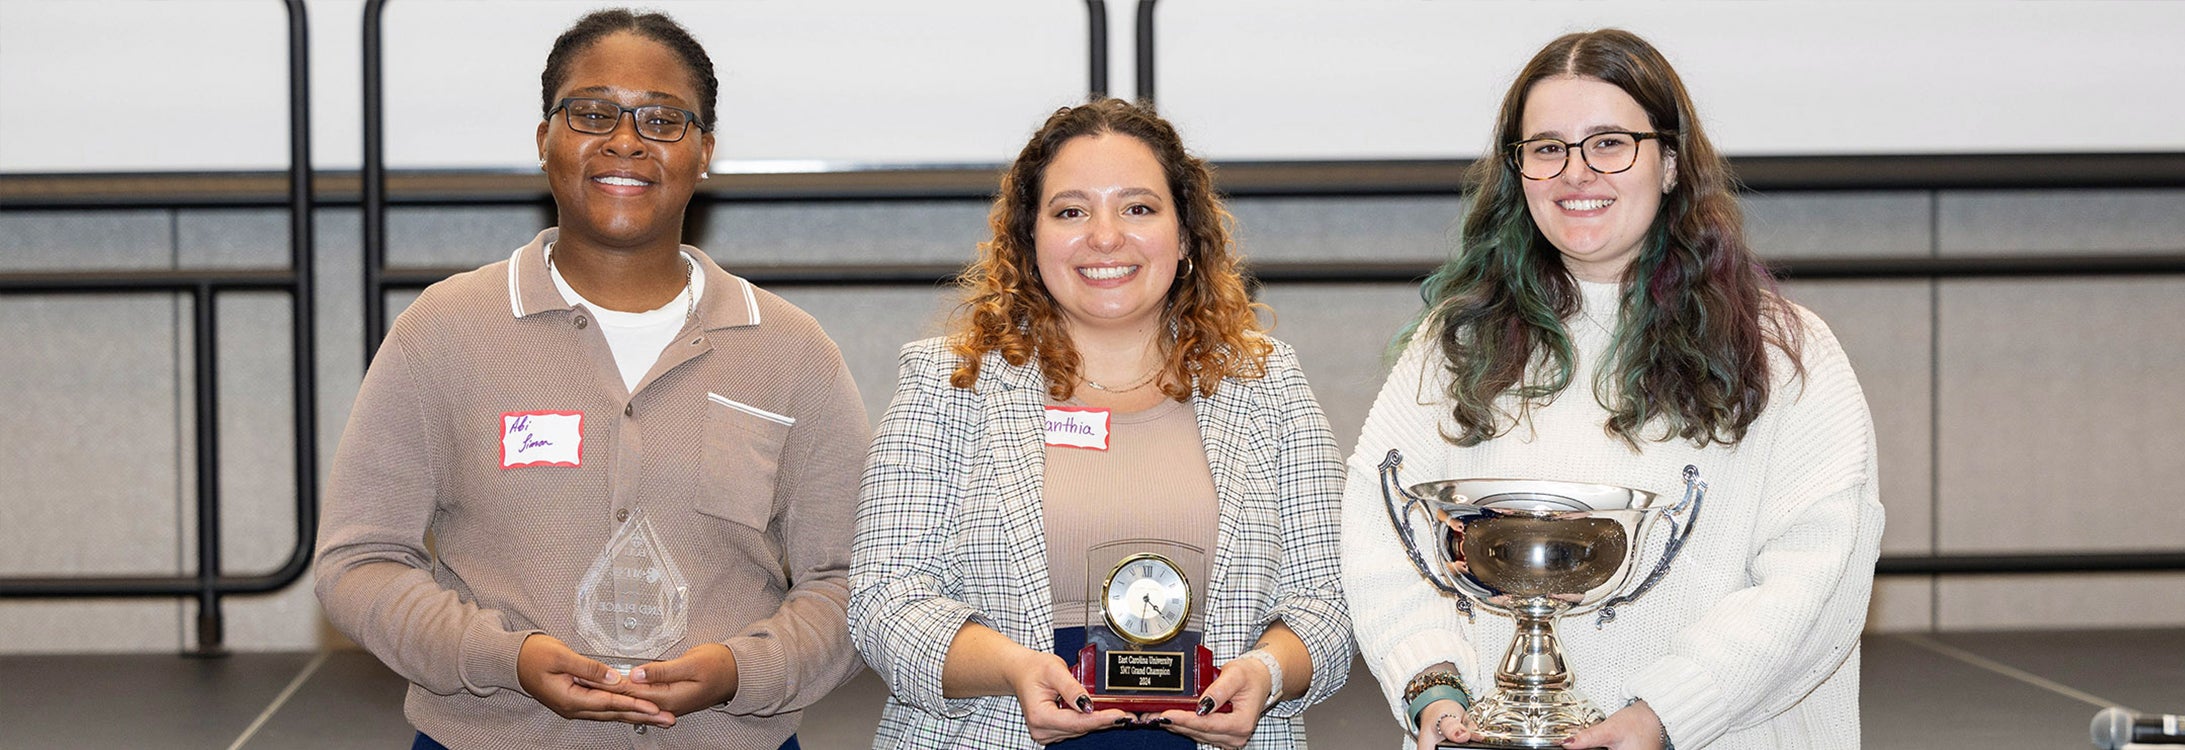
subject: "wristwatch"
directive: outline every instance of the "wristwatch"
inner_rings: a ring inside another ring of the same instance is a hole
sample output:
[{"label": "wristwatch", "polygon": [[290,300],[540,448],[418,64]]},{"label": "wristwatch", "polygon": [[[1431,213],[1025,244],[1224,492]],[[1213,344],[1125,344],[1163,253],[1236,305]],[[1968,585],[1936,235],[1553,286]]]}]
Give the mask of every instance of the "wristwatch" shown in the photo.
[{"label": "wristwatch", "polygon": [[1269,693],[1266,698],[1265,705],[1270,706],[1279,701],[1283,690],[1284,678],[1284,673],[1279,661],[1271,653],[1258,649],[1254,649],[1241,654],[1238,659],[1253,658],[1266,666],[1271,679]]}]

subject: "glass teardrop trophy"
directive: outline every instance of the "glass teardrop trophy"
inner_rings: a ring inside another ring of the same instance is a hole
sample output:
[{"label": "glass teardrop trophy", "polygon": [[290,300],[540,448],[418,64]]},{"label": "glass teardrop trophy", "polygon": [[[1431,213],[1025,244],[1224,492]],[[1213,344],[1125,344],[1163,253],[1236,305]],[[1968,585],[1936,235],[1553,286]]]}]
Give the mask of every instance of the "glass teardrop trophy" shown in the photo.
[{"label": "glass teardrop trophy", "polygon": [[585,655],[605,663],[626,675],[634,667],[660,658],[684,638],[688,627],[689,586],[642,508],[637,508],[623,521],[582,578],[576,593],[575,620],[581,644],[573,644]]}]

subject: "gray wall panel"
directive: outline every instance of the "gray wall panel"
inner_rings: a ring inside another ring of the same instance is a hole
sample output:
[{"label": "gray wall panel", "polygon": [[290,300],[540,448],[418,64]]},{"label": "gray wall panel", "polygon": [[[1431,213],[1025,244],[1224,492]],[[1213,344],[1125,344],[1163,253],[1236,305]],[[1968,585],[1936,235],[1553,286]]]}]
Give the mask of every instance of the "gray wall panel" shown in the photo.
[{"label": "gray wall panel", "polygon": [[964,264],[975,258],[977,244],[987,239],[987,202],[963,200],[856,203],[715,203],[705,208],[699,233],[687,241],[703,249],[731,271],[744,266],[843,264]]},{"label": "gray wall panel", "polygon": [[1938,221],[1942,254],[1975,256],[2035,254],[2071,251],[2114,253],[2150,252],[2185,253],[2185,189],[2121,189],[2117,190],[1944,192],[1941,197]]},{"label": "gray wall panel", "polygon": [[0,525],[0,570],[11,575],[71,573],[135,574],[176,572],[177,550],[175,492],[187,478],[177,460],[177,442],[188,438],[178,429],[175,374],[174,301],[166,294],[0,298],[0,373],[4,373],[10,407],[0,414],[0,487],[7,500],[7,523]]},{"label": "gray wall panel", "polygon": [[174,223],[170,211],[156,209],[133,210],[45,210],[0,212],[0,271],[47,271],[134,270],[167,268],[172,264]]},{"label": "gray wall panel", "polygon": [[[177,492],[195,474],[179,463],[176,393],[186,385],[176,380],[175,300],[169,294],[0,297],[0,373],[11,407],[0,415],[0,510],[9,520],[0,526],[0,575],[162,575],[182,572]],[[164,650],[175,647],[178,603],[170,599],[22,600],[0,600],[0,633],[7,633],[2,649],[17,653]]]},{"label": "gray wall panel", "polygon": [[813,316],[841,350],[875,426],[894,393],[899,353],[904,343],[944,333],[945,315],[952,309],[957,298],[953,289],[918,287],[787,287],[773,291]]},{"label": "gray wall panel", "polygon": [[1931,202],[1929,194],[1917,190],[1867,193],[1803,192],[1750,195],[1742,199],[1748,240],[1758,253],[1771,260],[1846,257],[1871,257],[1928,256],[1932,253]]},{"label": "gray wall panel", "polygon": [[289,265],[289,217],[286,209],[191,209],[176,212],[175,234],[177,266],[181,268],[284,268]]},{"label": "gray wall panel", "polygon": [[1228,205],[1236,218],[1239,246],[1248,259],[1265,262],[1354,261],[1392,261],[1441,262],[1455,245],[1451,230],[1461,218],[1464,202],[1453,196],[1363,198],[1239,198]]},{"label": "gray wall panel", "polygon": [[1789,285],[1784,292],[1822,317],[1851,359],[1875,423],[1882,499],[1888,514],[1882,548],[1886,554],[1927,554],[1933,552],[1933,457],[1931,302],[1929,281],[1816,281]]},{"label": "gray wall panel", "polygon": [[391,207],[387,212],[385,230],[387,264],[392,267],[472,268],[505,259],[517,248],[529,242],[540,230],[553,225],[554,217],[551,210],[535,206],[515,206]]},{"label": "gray wall panel", "polygon": [[1937,626],[1938,630],[2073,629],[2100,627],[2176,627],[2185,620],[2185,573],[2118,573],[2097,575],[1972,576],[1946,579],[1939,584]]},{"label": "gray wall panel", "polygon": [[2185,371],[2185,330],[2165,322],[2185,318],[2185,278],[1951,281],[1941,293],[1939,429],[1944,437],[1939,463],[1940,543],[1945,552],[2178,549],[2181,545],[2174,523],[2148,523],[2149,518],[2178,518],[2172,490],[2185,482],[2185,437],[2175,427],[2185,423],[2185,399],[2179,398],[2176,374]]},{"label": "gray wall panel", "polygon": [[1370,408],[1386,377],[1388,365],[1384,358],[1394,335],[1421,308],[1415,286],[1403,284],[1344,285],[1276,284],[1265,287],[1260,298],[1276,311],[1273,335],[1294,349],[1333,430],[1339,449],[1347,457],[1352,452]]}]

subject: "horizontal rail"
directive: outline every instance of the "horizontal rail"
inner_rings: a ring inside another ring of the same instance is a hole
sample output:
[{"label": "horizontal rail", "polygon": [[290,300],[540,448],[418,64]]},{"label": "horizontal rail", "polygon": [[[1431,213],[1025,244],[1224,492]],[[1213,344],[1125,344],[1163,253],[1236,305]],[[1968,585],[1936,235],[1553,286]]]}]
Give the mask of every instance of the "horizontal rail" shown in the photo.
[{"label": "horizontal rail", "polygon": [[[2076,256],[1929,258],[1854,258],[1788,261],[1771,266],[1780,278],[1791,280],[1898,279],[2028,277],[2071,277],[2185,274],[2185,250],[2177,253],[2136,256]],[[953,264],[742,266],[735,270],[740,276],[766,286],[887,286],[948,285],[956,283],[963,266]],[[1434,271],[1435,264],[1416,262],[1356,262],[1322,263],[1274,262],[1247,264],[1246,271],[1260,283],[1325,284],[1416,283]],[[419,289],[471,268],[408,268],[386,270],[382,281],[388,289]]]},{"label": "horizontal rail", "polygon": [[[1745,189],[1756,191],[2010,190],[2185,187],[2185,153],[2111,154],[2044,154],[1805,156],[1753,156],[1730,160]],[[733,162],[697,188],[699,199],[727,201],[917,200],[984,200],[993,196],[1001,164],[919,165],[826,164],[813,171],[772,171],[760,163],[743,172]],[[10,209],[286,206],[282,174],[270,172],[0,174],[0,205]],[[1232,196],[1348,196],[1457,194],[1470,159],[1369,160],[1216,161],[1217,184]],[[387,201],[393,205],[543,204],[551,202],[544,177],[534,170],[400,170],[386,174]],[[351,206],[362,203],[362,181],[356,171],[320,171],[312,180],[318,205]]]},{"label": "horizontal rail", "polygon": [[2185,552],[2129,552],[2125,553],[2068,553],[1995,555],[1883,556],[1876,564],[1876,575],[2044,574],[2185,571]]},{"label": "horizontal rail", "polygon": [[102,272],[92,271],[17,273],[0,273],[0,294],[144,293],[155,292],[189,292],[202,288],[218,291],[294,291],[297,281],[297,274],[290,269],[262,270],[158,270]]}]

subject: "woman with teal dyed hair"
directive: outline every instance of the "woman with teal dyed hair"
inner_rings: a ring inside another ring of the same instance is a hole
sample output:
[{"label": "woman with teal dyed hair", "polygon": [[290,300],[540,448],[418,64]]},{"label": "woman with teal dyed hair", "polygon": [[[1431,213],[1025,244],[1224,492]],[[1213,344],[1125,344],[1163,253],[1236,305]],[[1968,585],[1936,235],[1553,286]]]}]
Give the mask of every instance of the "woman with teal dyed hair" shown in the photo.
[{"label": "woman with teal dyed hair", "polygon": [[1850,748],[1858,746],[1858,649],[1882,527],[1871,418],[1848,359],[1822,320],[1782,296],[1744,237],[1730,170],[1709,142],[1678,76],[1658,50],[1628,31],[1602,30],[1559,37],[1539,52],[1513,82],[1501,105],[1491,150],[1472,167],[1474,190],[1455,255],[1424,284],[1425,309],[1401,339],[1401,352],[1357,442],[1345,496],[1344,583],[1360,647],[1399,722],[1420,746],[1477,739],[1465,706],[1494,688],[1493,673],[1512,634],[1512,617],[1463,614],[1410,565],[1383,508],[1376,467],[1391,448],[1402,452],[1408,480],[1499,476],[1601,483],[1681,497],[1683,466],[1695,466],[1709,485],[1705,516],[1660,584],[1604,627],[1565,627],[1559,632],[1580,692],[1610,712],[1606,720],[1573,734],[1565,747]]}]

